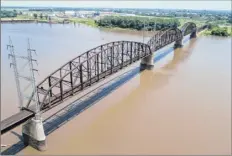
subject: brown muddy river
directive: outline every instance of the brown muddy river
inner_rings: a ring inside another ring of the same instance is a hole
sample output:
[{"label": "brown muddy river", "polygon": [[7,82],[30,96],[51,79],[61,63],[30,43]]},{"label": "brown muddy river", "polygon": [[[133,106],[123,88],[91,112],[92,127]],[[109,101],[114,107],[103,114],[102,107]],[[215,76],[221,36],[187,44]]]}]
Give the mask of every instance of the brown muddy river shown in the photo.
[{"label": "brown muddy river", "polygon": [[[103,98],[98,99],[93,106],[66,122],[47,135],[48,149],[44,152],[40,152],[30,147],[22,148],[19,140],[21,133],[20,127],[15,129],[10,133],[4,134],[1,138],[2,143],[10,145],[8,153],[36,155],[61,154],[70,154],[80,155],[84,154],[131,155],[157,155],[162,154],[171,155],[188,155],[192,154],[199,155],[227,155],[231,154],[231,38],[205,37],[197,37],[199,38],[187,42],[183,48],[170,52],[161,59],[155,59],[155,66],[153,70],[139,73],[136,69],[139,67],[139,63],[133,65],[115,76],[114,83],[119,84],[120,79],[128,79],[126,82],[119,85],[115,88],[113,82],[106,83],[105,87],[111,86],[110,92],[105,91]],[[59,66],[78,54],[102,43],[115,40],[130,40],[141,41],[141,33],[135,32],[111,32],[83,26],[76,28],[69,26],[55,25],[51,27],[45,26],[17,24],[13,25],[2,25],[2,45],[8,42],[7,37],[10,34],[15,45],[22,43],[22,47],[26,47],[26,39],[22,41],[18,39],[23,36],[24,38],[29,37],[33,38],[32,43],[33,47],[38,51],[38,56],[40,75],[38,79],[46,75]],[[2,46],[2,72],[1,81],[2,85],[1,92],[2,96],[1,107],[1,118],[5,118],[16,112],[17,96],[15,89],[15,84],[12,69],[9,68],[9,62],[6,51]],[[156,58],[157,58],[168,50],[164,50],[157,53]],[[130,75],[124,78],[120,74]],[[38,31],[32,32],[35,27]],[[93,95],[94,98],[101,95]]]}]

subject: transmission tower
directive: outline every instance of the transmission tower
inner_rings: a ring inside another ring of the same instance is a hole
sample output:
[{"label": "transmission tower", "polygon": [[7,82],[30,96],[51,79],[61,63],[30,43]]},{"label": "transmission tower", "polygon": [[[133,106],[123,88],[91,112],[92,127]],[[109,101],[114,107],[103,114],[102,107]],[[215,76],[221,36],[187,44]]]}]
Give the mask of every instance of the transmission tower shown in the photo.
[{"label": "transmission tower", "polygon": [[[38,99],[38,95],[36,87],[36,82],[34,74],[34,70],[38,72],[38,70],[33,68],[33,62],[36,62],[37,64],[37,60],[33,59],[32,54],[33,51],[36,55],[36,51],[30,47],[30,42],[28,38],[27,51],[27,56],[20,56],[15,54],[14,51],[14,47],[12,43],[10,36],[9,39],[9,45],[7,45],[7,48],[11,49],[10,50],[9,58],[12,58],[12,62],[10,65],[10,66],[12,65],[14,69],[14,74],[17,87],[18,96],[19,100],[19,108],[22,110],[24,108],[23,101],[24,99],[28,99],[30,96],[25,95],[24,92],[29,87],[33,88],[32,89],[32,95],[33,95],[31,100],[35,102],[35,108],[34,108],[37,115],[39,115],[40,109]],[[29,76],[24,75],[19,73],[17,63],[17,59],[23,60],[27,61],[24,67],[25,69],[26,65],[29,65]],[[23,79],[30,83],[29,84],[29,85],[22,90],[21,89],[21,85],[22,87],[20,80]]]},{"label": "transmission tower", "polygon": [[10,58],[12,58],[12,62],[10,63],[10,67],[13,66],[15,79],[16,83],[17,90],[19,102],[19,108],[22,109],[23,107],[23,96],[22,98],[20,83],[19,78],[19,74],[17,65],[16,56],[14,52],[14,46],[13,46],[11,38],[9,36],[9,45],[7,45],[7,50],[11,51],[9,52],[11,53],[7,56]]},{"label": "transmission tower", "polygon": [[28,54],[28,60],[29,64],[30,74],[31,83],[33,91],[32,94],[33,92],[32,101],[36,102],[35,103],[36,108],[35,106],[36,118],[38,114],[39,116],[40,110],[38,98],[38,95],[36,86],[36,82],[34,74],[34,71],[38,72],[38,70],[33,67],[33,62],[36,62],[37,64],[37,60],[34,60],[32,56],[32,52],[33,52],[37,55],[35,50],[30,48],[30,42],[28,38],[28,50],[27,48]]}]

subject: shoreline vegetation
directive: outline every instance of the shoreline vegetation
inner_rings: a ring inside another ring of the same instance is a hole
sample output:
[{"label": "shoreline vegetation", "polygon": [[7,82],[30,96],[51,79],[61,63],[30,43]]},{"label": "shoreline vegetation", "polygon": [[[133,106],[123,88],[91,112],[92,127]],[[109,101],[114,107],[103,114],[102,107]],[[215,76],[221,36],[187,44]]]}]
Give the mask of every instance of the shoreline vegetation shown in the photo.
[{"label": "shoreline vegetation", "polygon": [[231,36],[232,38],[232,26],[228,26],[220,27],[217,25],[210,25],[208,29],[203,31],[202,34],[204,36],[211,36],[209,35],[214,36],[218,36],[227,37]]},{"label": "shoreline vegetation", "polygon": [[87,18],[76,18],[72,17],[68,18],[57,18],[59,17],[54,18],[39,16],[39,18],[37,14],[33,16],[21,15],[16,15],[14,14],[10,17],[1,17],[1,23],[37,23],[60,24],[84,24],[93,27],[120,30],[130,30],[139,31],[143,30],[144,24],[147,32],[148,31],[166,29],[172,27],[176,27],[180,28],[184,23],[189,22],[195,22],[198,27],[201,26],[206,23],[210,24],[210,28],[206,30],[201,33],[202,36],[207,36],[211,35],[216,36],[222,36],[226,37],[228,36],[232,36],[232,28],[231,24],[223,25],[219,26],[218,22],[212,21],[214,22],[210,22],[202,20],[198,20],[182,18],[171,18],[154,17],[128,16],[106,16],[102,18],[95,20],[97,19]]}]

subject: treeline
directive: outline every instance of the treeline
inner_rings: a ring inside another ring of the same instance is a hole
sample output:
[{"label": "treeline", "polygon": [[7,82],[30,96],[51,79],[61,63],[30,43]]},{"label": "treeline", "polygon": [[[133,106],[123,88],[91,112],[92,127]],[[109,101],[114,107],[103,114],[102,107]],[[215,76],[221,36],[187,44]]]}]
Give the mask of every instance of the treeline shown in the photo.
[{"label": "treeline", "polygon": [[95,21],[98,26],[107,27],[112,27],[127,28],[139,30],[141,30],[144,28],[149,31],[154,29],[157,30],[166,29],[172,27],[176,27],[180,26],[180,22],[176,19],[170,19],[152,18],[139,17],[117,16],[107,16],[102,19]]},{"label": "treeline", "polygon": [[218,36],[226,36],[224,37],[230,36],[229,31],[228,33],[228,28],[226,27],[220,27],[217,25],[210,24],[208,27],[209,30],[211,35]]},{"label": "treeline", "polygon": [[49,8],[32,8],[28,10],[31,11],[45,11],[52,12],[53,10]]},{"label": "treeline", "polygon": [[17,14],[16,10],[13,11],[1,10],[1,18],[3,18],[16,17],[17,15]]},{"label": "treeline", "polygon": [[213,29],[212,28],[211,35],[218,36],[226,36],[226,37],[230,35],[228,32],[228,29],[225,27],[218,27]]}]

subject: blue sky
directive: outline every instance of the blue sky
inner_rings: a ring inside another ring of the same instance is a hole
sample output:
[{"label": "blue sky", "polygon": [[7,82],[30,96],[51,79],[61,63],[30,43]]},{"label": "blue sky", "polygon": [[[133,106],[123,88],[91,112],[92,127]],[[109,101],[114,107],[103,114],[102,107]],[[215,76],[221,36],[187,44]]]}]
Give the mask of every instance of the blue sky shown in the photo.
[{"label": "blue sky", "polygon": [[210,0],[204,1],[197,0],[193,1],[183,1],[185,0],[179,1],[128,1],[78,1],[11,1],[3,0],[5,1],[1,1],[1,6],[29,6],[50,7],[99,7],[120,8],[150,8],[171,9],[196,9],[203,10],[201,9],[208,10],[231,10],[231,1],[220,0],[216,1],[208,1]]}]

